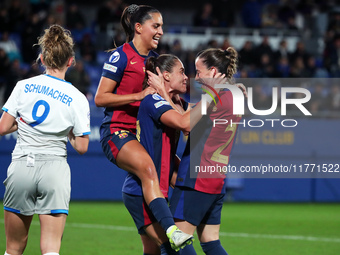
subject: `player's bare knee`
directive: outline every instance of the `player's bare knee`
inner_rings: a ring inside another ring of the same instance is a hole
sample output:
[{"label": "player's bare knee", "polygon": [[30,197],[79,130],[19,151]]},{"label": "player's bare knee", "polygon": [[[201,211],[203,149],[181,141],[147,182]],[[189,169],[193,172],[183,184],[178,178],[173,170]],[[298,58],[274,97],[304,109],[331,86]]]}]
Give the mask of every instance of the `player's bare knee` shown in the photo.
[{"label": "player's bare knee", "polygon": [[158,176],[155,168],[153,164],[145,164],[143,168],[143,171],[141,180],[144,181],[152,181],[157,180],[158,182]]}]

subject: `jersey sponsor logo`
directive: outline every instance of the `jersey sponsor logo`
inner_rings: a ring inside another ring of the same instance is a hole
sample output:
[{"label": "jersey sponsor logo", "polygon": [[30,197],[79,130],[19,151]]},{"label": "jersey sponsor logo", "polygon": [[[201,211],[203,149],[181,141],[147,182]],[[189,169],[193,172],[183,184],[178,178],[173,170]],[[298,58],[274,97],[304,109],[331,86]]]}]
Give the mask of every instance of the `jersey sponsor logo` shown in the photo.
[{"label": "jersey sponsor logo", "polygon": [[162,106],[163,105],[171,105],[166,101],[160,101],[154,104],[155,108],[158,108]]},{"label": "jersey sponsor logo", "polygon": [[117,67],[109,64],[105,63],[103,68],[106,70],[107,70],[111,72],[116,73],[117,69]]},{"label": "jersey sponsor logo", "polygon": [[158,94],[153,94],[152,96],[154,100],[164,100],[164,98],[163,98]]},{"label": "jersey sponsor logo", "polygon": [[133,62],[131,59],[130,64],[133,65],[137,63],[137,61]]},{"label": "jersey sponsor logo", "polygon": [[120,59],[120,55],[118,51],[114,52],[111,56],[110,55],[109,62],[114,63],[115,63]]}]

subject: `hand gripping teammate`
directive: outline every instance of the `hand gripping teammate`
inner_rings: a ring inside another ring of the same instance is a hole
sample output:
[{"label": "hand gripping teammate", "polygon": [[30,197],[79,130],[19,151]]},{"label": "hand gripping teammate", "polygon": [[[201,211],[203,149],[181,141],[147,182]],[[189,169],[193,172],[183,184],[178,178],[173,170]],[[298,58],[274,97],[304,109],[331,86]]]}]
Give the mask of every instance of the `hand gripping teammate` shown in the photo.
[{"label": "hand gripping teammate", "polygon": [[6,239],[6,250],[5,255],[20,255],[24,252],[27,242],[29,228],[34,214],[38,214],[41,227],[40,249],[43,255],[55,255],[59,254],[62,236],[69,208],[70,192],[70,169],[66,159],[66,152],[67,136],[71,144],[79,154],[84,154],[88,148],[90,129],[90,114],[88,101],[82,93],[68,82],[64,80],[66,71],[74,62],[73,41],[69,32],[58,25],[53,25],[48,29],[46,29],[43,36],[39,38],[38,44],[41,48],[40,59],[46,70],[46,74],[19,81],[2,109],[5,111],[0,120],[0,134],[4,135],[18,130],[18,139],[12,155],[12,162],[8,169],[7,178],[4,182],[6,188],[4,198],[4,216]]},{"label": "hand gripping teammate", "polygon": [[[230,154],[235,136],[237,125],[230,125],[231,122],[236,123],[240,122],[241,116],[233,115],[233,100],[231,92],[223,90],[219,92],[222,104],[218,101],[217,105],[208,109],[208,114],[201,118],[194,128],[191,131],[181,162],[179,166],[177,179],[174,191],[170,201],[170,209],[174,216],[176,224],[184,231],[192,235],[196,229],[203,251],[208,255],[222,255],[227,253],[222,246],[219,239],[219,234],[221,213],[225,191],[225,175],[217,172],[214,174],[197,172],[195,178],[189,175],[195,173],[195,169],[190,169],[190,167],[200,166],[201,167],[218,165],[222,168],[228,164]],[[196,59],[196,78],[200,83],[204,84],[219,73],[224,73],[229,83],[232,84],[232,78],[237,69],[237,53],[234,48],[230,47],[225,51],[218,49],[208,49],[200,53]],[[220,125],[213,127],[213,119],[224,119],[228,120],[229,125]],[[181,254],[196,254],[192,245],[188,245],[181,252]],[[244,86],[241,83],[239,86],[244,90]]]},{"label": "hand gripping teammate", "polygon": [[172,245],[176,247],[181,247],[191,240],[193,236],[182,232],[176,226],[166,200],[160,189],[157,173],[154,165],[149,155],[142,145],[136,140],[136,119],[140,102],[146,96],[156,92],[153,88],[149,87],[143,90],[142,89],[145,72],[145,62],[148,57],[153,56],[157,56],[153,49],[157,48],[159,40],[163,34],[162,26],[163,24],[162,16],[158,10],[152,7],[143,5],[139,6],[135,5],[129,5],[124,11],[122,15],[121,22],[127,37],[126,43],[114,50],[105,62],[103,66],[102,76],[99,84],[95,98],[96,105],[100,107],[105,107],[103,120],[100,131],[101,135],[101,144],[106,157],[113,163],[119,167],[137,176],[141,181],[143,193],[145,201],[155,218],[166,232]]}]

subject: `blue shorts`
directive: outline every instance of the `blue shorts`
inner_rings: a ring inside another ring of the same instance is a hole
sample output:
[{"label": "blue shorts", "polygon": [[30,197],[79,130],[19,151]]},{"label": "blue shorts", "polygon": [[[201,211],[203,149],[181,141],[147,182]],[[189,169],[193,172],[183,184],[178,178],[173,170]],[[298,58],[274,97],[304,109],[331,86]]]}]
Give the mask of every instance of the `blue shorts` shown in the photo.
[{"label": "blue shorts", "polygon": [[116,158],[119,152],[124,145],[128,142],[132,140],[136,140],[137,141],[135,134],[129,131],[125,130],[117,129],[112,135],[105,137],[100,141],[102,146],[103,151],[105,155],[110,161],[116,165],[117,165],[116,160]]},{"label": "blue shorts", "polygon": [[202,224],[215,225],[219,225],[221,221],[221,212],[223,204],[224,198],[224,194],[210,194],[197,191],[189,188],[176,186],[172,194],[170,201],[170,210],[176,220],[177,219],[184,220],[196,226]]},{"label": "blue shorts", "polygon": [[133,219],[140,235],[145,234],[146,234],[144,227],[145,227],[155,222],[157,222],[142,196],[133,195],[129,194],[123,192],[123,201],[125,206],[129,212]]}]

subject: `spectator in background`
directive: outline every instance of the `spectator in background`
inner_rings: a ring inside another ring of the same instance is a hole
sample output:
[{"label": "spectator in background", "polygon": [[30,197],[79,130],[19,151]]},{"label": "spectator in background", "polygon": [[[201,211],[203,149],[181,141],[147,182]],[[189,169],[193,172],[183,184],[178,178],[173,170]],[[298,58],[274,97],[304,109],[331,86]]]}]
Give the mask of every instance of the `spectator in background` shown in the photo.
[{"label": "spectator in background", "polygon": [[219,27],[233,27],[235,24],[235,17],[236,19],[235,10],[239,9],[238,2],[239,1],[231,0],[233,1],[227,0],[216,0],[218,1],[214,1],[214,8],[218,22]]},{"label": "spectator in background", "polygon": [[269,38],[268,36],[264,36],[262,41],[255,49],[255,53],[257,62],[256,64],[260,66],[261,66],[261,61],[262,55],[267,54],[272,61],[274,53],[271,46],[269,42]]},{"label": "spectator in background", "polygon": [[84,63],[80,60],[78,60],[75,66],[69,69],[69,70],[66,74],[66,75],[65,79],[71,83],[81,92],[86,96],[90,96],[88,94],[89,90],[89,87],[91,83],[89,75],[87,73],[84,68]]},{"label": "spectator in background", "polygon": [[262,8],[260,4],[257,0],[246,0],[246,1],[243,6],[241,12],[242,19],[244,24],[247,28],[260,28],[261,26],[261,20]]},{"label": "spectator in background", "polygon": [[216,39],[213,39],[209,40],[206,46],[206,48],[219,48],[219,45],[217,40]]},{"label": "spectator in background", "polygon": [[277,64],[277,69],[279,76],[279,77],[286,78],[290,76],[290,66],[289,61],[287,57],[282,56],[279,60]]},{"label": "spectator in background", "polygon": [[292,64],[290,70],[290,77],[295,78],[303,78],[308,77],[307,74],[305,67],[305,65],[302,57],[297,57]]},{"label": "spectator in background", "polygon": [[54,14],[49,14],[44,22],[43,27],[42,31],[43,30],[49,28],[50,26],[54,24],[58,24],[60,25],[61,23]]},{"label": "spectator in background", "polygon": [[9,29],[10,23],[10,19],[8,15],[8,12],[6,8],[2,6],[0,6],[0,33],[1,33]]},{"label": "spectator in background", "polygon": [[176,56],[180,59],[185,59],[186,52],[184,50],[183,52],[181,41],[179,39],[175,39],[173,43],[170,50],[170,53]]},{"label": "spectator in background", "polygon": [[268,4],[263,7],[262,16],[262,27],[265,28],[278,28],[282,26],[283,25],[279,22],[277,13],[278,9],[278,5],[274,4]]},{"label": "spectator in background", "polygon": [[327,28],[327,31],[331,31],[333,35],[340,34],[340,11],[338,10],[333,10],[329,15],[329,20]]},{"label": "spectator in background", "polygon": [[340,34],[335,36],[332,42],[332,44],[330,44],[328,48],[325,49],[324,56],[324,62],[326,67],[333,77],[340,77]]},{"label": "spectator in background", "polygon": [[279,75],[274,66],[272,58],[269,54],[265,53],[266,54],[262,54],[260,60],[260,64],[258,68],[257,73],[258,77],[268,78],[273,77],[278,77]]},{"label": "spectator in background", "polygon": [[286,29],[291,21],[288,20],[295,20],[296,15],[296,11],[293,0],[284,0],[282,6],[281,4],[278,10],[278,17]]},{"label": "spectator in background", "polygon": [[86,21],[84,17],[84,15],[75,3],[71,3],[68,7],[66,14],[66,27],[70,30],[72,34],[76,44],[80,43],[80,42],[83,38],[84,35],[89,32],[89,29],[86,25]]},{"label": "spectator in background", "polygon": [[103,3],[97,10],[96,17],[96,24],[98,29],[97,38],[97,46],[99,50],[103,50],[109,48],[110,43],[111,43],[110,39],[107,34],[108,30],[109,27],[114,23],[119,23],[121,15],[125,6],[124,2],[121,0],[108,0]]},{"label": "spectator in background", "polygon": [[7,75],[7,81],[4,94],[4,101],[6,102],[10,95],[13,89],[18,81],[24,78],[25,74],[23,69],[21,69],[20,65],[20,61],[17,59],[16,59],[11,62],[9,71]]},{"label": "spectator in background", "polygon": [[7,73],[8,74],[10,67],[10,62],[8,57],[4,49],[0,48],[0,80],[5,81],[6,77]]},{"label": "spectator in background", "polygon": [[294,63],[297,58],[301,57],[303,61],[304,64],[306,64],[308,59],[310,56],[310,54],[306,51],[305,46],[305,45],[302,41],[298,41],[296,44],[296,48],[294,52],[291,55],[290,63]]},{"label": "spectator in background", "polygon": [[85,28],[86,24],[85,19],[83,14],[79,9],[77,4],[73,3],[72,3],[68,6],[66,14],[66,26],[69,30],[73,30],[76,29],[81,30]]},{"label": "spectator in background", "polygon": [[278,50],[274,52],[275,61],[278,62],[281,58],[285,58],[289,59],[290,55],[289,50],[288,52],[287,41],[284,39],[280,41]]},{"label": "spectator in background", "polygon": [[25,78],[29,78],[39,75],[43,73],[43,69],[40,69],[40,67],[38,63],[35,62],[37,61],[32,61],[30,67],[25,76]]},{"label": "spectator in background", "polygon": [[211,3],[207,2],[206,1],[200,9],[195,15],[194,18],[194,23],[193,21],[194,26],[203,27],[213,27],[218,26],[218,22],[217,18],[213,15],[213,6]]},{"label": "spectator in background", "polygon": [[21,35],[24,40],[22,40],[22,47],[23,61],[27,63],[31,63],[34,59],[35,61],[38,51],[33,45],[36,43],[37,38],[39,37],[43,27],[43,22],[39,17],[38,13],[33,13],[29,15],[29,19],[24,26],[24,27],[23,31]]},{"label": "spectator in background", "polygon": [[95,45],[92,40],[91,34],[89,33],[87,33],[83,35],[82,39],[78,44],[79,50],[81,57],[85,62],[93,64],[96,62],[96,54],[97,54],[96,50]]},{"label": "spectator in background", "polygon": [[228,48],[233,46],[231,45],[229,40],[228,40],[226,37],[223,41],[221,46],[219,47],[223,50],[226,50]]},{"label": "spectator in background", "polygon": [[36,14],[38,15],[40,20],[44,21],[47,17],[50,10],[51,0],[44,0],[32,1],[32,0],[30,1],[31,5],[31,14]]},{"label": "spectator in background", "polygon": [[10,32],[20,33],[22,29],[23,24],[25,23],[26,15],[27,6],[26,6],[19,0],[11,0],[10,3],[8,10],[9,24],[9,28],[8,28]]},{"label": "spectator in background", "polygon": [[243,46],[239,52],[239,60],[240,68],[248,68],[253,65],[254,65],[256,61],[255,57],[255,53],[253,48],[253,44],[251,40],[250,42],[249,40],[245,42]]},{"label": "spectator in background", "polygon": [[315,57],[311,56],[309,56],[306,63],[305,69],[306,77],[315,77],[317,69],[316,65],[316,61]]},{"label": "spectator in background", "polygon": [[[188,77],[190,78],[194,78],[196,74],[195,63],[196,55],[195,51],[191,50],[186,52],[188,53],[187,54],[184,65],[185,65],[185,69]],[[190,82],[188,82],[187,90],[186,94],[189,94],[190,92]]]},{"label": "spectator in background", "polygon": [[1,48],[0,49],[0,94],[1,98],[0,99],[0,103],[3,103],[7,97],[7,96],[4,95],[4,92],[6,88],[7,84],[7,80],[10,67],[10,62],[8,57],[5,51]]},{"label": "spectator in background", "polygon": [[18,59],[22,59],[20,50],[14,40],[11,40],[9,37],[9,33],[8,31],[4,31],[2,34],[1,40],[0,43],[0,48],[2,48],[6,53],[11,61],[18,58]]}]

